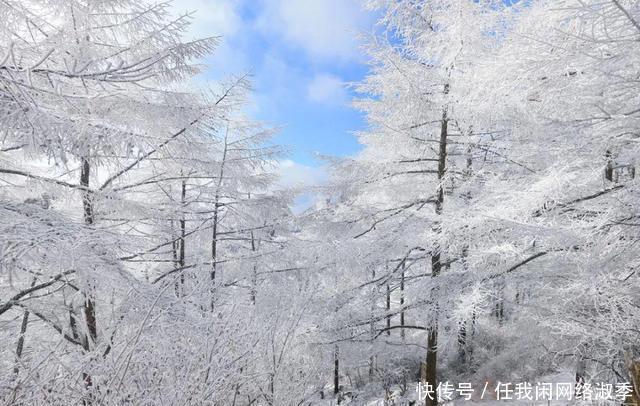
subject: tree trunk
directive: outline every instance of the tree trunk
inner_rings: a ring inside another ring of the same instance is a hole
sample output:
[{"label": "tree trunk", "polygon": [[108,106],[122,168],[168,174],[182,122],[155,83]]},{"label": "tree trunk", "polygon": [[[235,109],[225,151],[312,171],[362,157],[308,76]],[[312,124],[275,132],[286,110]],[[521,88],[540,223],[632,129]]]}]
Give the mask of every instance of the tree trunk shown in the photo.
[{"label": "tree trunk", "polygon": [[84,213],[84,220],[85,224],[90,225],[94,224],[94,217],[93,202],[91,194],[88,190],[90,183],[90,173],[91,169],[89,159],[85,157],[81,157],[81,163],[80,184],[83,189],[82,193],[82,197]]},{"label": "tree trunk", "polygon": [[[371,343],[370,350],[371,352],[369,360],[369,379],[373,380],[375,369],[374,341],[376,336],[375,329],[374,315],[375,311],[376,304],[376,300],[375,283],[371,289],[370,317],[370,337]],[[373,268],[372,273],[372,280],[375,280],[376,275],[375,268]]]},{"label": "tree trunk", "polygon": [[[468,322],[466,318],[459,322],[458,337],[458,359],[462,367],[468,362],[468,341],[467,326]],[[472,172],[472,156],[471,143],[470,141],[466,151],[466,166],[464,172],[464,179],[467,183],[470,180]],[[462,249],[461,258],[461,262],[464,274],[468,272],[468,257],[469,245],[466,241]],[[469,190],[463,196],[466,205],[468,205],[471,198],[471,191]],[[468,135],[472,135],[472,130],[470,130]]]},{"label": "tree trunk", "polygon": [[582,356],[578,355],[578,359],[576,365],[575,381],[576,387],[576,392],[577,394],[578,387],[582,386],[585,382],[585,374],[586,364],[584,359]]},{"label": "tree trunk", "polygon": [[634,358],[630,354],[627,358],[627,364],[629,371],[629,375],[631,379],[632,391],[628,396],[625,404],[636,406],[640,406],[640,359]]},{"label": "tree trunk", "polygon": [[211,298],[211,310],[213,310],[215,299],[215,292],[218,250],[218,233],[219,211],[221,206],[220,201],[221,195],[221,191],[225,169],[228,149],[227,134],[225,134],[224,141],[224,146],[221,164],[220,165],[219,177],[215,192],[214,203],[214,210],[212,230],[211,257],[212,265],[210,273],[210,277],[212,285]]},{"label": "tree trunk", "polygon": [[474,305],[472,312],[471,323],[470,327],[469,342],[471,343],[468,347],[467,352],[468,360],[468,364],[473,370],[474,342],[475,331],[476,317],[476,309]]},{"label": "tree trunk", "polygon": [[[251,286],[250,297],[252,305],[256,305],[257,287],[257,266],[254,262],[252,269],[251,280]],[[250,231],[251,245],[251,249],[254,254],[257,249],[255,241],[254,231]]]},{"label": "tree trunk", "polygon": [[[13,371],[15,380],[17,379],[19,374],[21,359],[23,351],[26,332],[30,313],[26,308],[24,309],[20,330],[20,334],[17,342],[16,349],[16,358],[15,365]],[[19,381],[14,388],[12,397],[8,404],[14,404],[18,389],[20,385]],[[38,279],[34,277],[32,281],[31,286],[32,288],[36,283]]]},{"label": "tree trunk", "polygon": [[335,396],[339,396],[340,389],[339,384],[339,348],[337,344],[336,344],[334,348],[334,375],[333,379],[334,387],[334,392]]},{"label": "tree trunk", "polygon": [[435,322],[430,328],[428,332],[428,348],[425,363],[425,382],[431,386],[431,390],[433,394],[433,400],[428,395],[425,400],[427,406],[436,406],[438,402],[437,396],[435,396],[435,392],[437,385],[437,340],[438,331],[437,322]]},{"label": "tree trunk", "polygon": [[[94,215],[93,200],[91,194],[88,190],[90,183],[90,174],[91,168],[90,163],[87,157],[81,157],[81,163],[80,184],[84,189],[82,193],[83,206],[84,210],[84,221],[86,225],[90,226],[94,224]],[[83,342],[83,344],[88,351],[91,343],[95,343],[97,340],[97,325],[94,304],[90,293],[88,294],[85,293],[85,298],[83,311],[85,316],[86,324],[89,337],[85,336]]]},{"label": "tree trunk", "polygon": [[[170,220],[170,226],[172,233],[171,233],[173,241],[172,240],[171,248],[172,258],[174,266],[174,269],[178,269],[180,266],[179,256],[180,242],[179,243],[180,237],[175,237],[176,232],[174,226],[174,220]],[[175,291],[176,297],[181,297],[181,291],[178,281],[175,284]]]},{"label": "tree trunk", "polygon": [[214,208],[214,212],[212,234],[211,256],[212,264],[212,269],[210,273],[210,277],[211,281],[215,284],[217,265],[216,267],[217,251],[217,244],[218,234],[217,230],[218,222],[218,215],[219,205],[216,201]]},{"label": "tree trunk", "polygon": [[174,239],[172,242],[172,246],[171,250],[172,254],[172,258],[174,263],[174,267],[177,268],[179,265],[179,253],[178,255],[179,247],[179,241],[180,237],[175,238],[176,230],[175,231],[174,221],[170,219],[170,227],[172,231],[172,237],[173,235]]},{"label": "tree trunk", "polygon": [[18,375],[19,371],[20,360],[22,355],[24,344],[25,336],[27,328],[29,317],[29,310],[24,310],[21,326],[20,333],[17,344],[16,349],[16,364],[13,371],[15,375]]},{"label": "tree trunk", "polygon": [[87,350],[90,350],[91,344],[97,342],[97,330],[95,312],[95,308],[93,302],[90,297],[86,297],[84,303],[84,308],[83,308],[87,326],[89,334],[88,338],[85,334],[85,341],[84,345]]},{"label": "tree trunk", "polygon": [[458,359],[461,364],[465,364],[467,357],[467,350],[466,352],[467,344],[467,331],[466,324],[467,324],[466,320],[459,321],[458,336]]},{"label": "tree trunk", "polygon": [[77,324],[76,315],[72,305],[71,303],[68,307],[69,319],[69,323],[72,335],[72,337],[76,340],[80,339],[79,338],[79,334],[77,328]]},{"label": "tree trunk", "polygon": [[391,317],[390,313],[391,307],[391,293],[389,284],[387,284],[386,287],[386,308],[387,314],[386,318],[387,336],[391,336]]},{"label": "tree trunk", "polygon": [[[250,294],[250,298],[252,305],[256,305],[257,287],[257,265],[254,261],[252,268],[251,281]],[[255,238],[254,231],[252,230],[250,231],[251,251],[255,254],[257,250],[257,246]],[[249,192],[246,197],[250,200],[251,199],[251,195]],[[266,220],[265,223],[266,226]]]},{"label": "tree trunk", "polygon": [[[180,228],[179,250],[178,253],[178,267],[181,269],[185,268],[186,253],[185,255],[186,221],[186,216],[185,212],[186,208],[186,180],[183,180],[181,186],[181,217],[179,222]],[[184,270],[182,270],[180,272],[180,276],[179,287],[176,281],[176,289],[178,298],[184,294]]]},{"label": "tree trunk", "polygon": [[[434,304],[434,316],[428,331],[428,337],[425,376],[425,380],[435,389],[437,385],[438,317],[438,312],[437,295],[433,294]],[[443,183],[446,170],[448,124],[447,109],[445,108],[442,115],[438,159],[438,183],[435,206],[435,212],[438,217],[442,215],[444,199],[444,192]],[[436,278],[440,273],[442,269],[441,254],[441,248],[438,241],[434,245],[432,255],[432,269],[431,278]],[[425,402],[426,406],[436,406],[438,402],[437,396],[433,396],[433,400],[427,395]],[[437,236],[442,232],[441,222],[439,219],[433,228]],[[444,93],[448,95],[449,85],[445,84]]]},{"label": "tree trunk", "polygon": [[496,288],[496,298],[494,310],[494,315],[498,322],[499,326],[502,326],[504,322],[504,281],[498,281]]},{"label": "tree trunk", "polygon": [[[458,332],[458,358],[461,365],[465,365],[468,359],[467,350],[468,343],[467,330],[467,322],[466,318],[459,321]],[[468,247],[469,246],[465,245],[462,250],[461,260],[463,268],[465,274],[468,269],[467,259],[468,251]]]},{"label": "tree trunk", "polygon": [[[437,319],[438,313],[437,304],[434,313],[435,313],[428,331],[427,353],[425,363],[425,383],[430,384],[435,391],[437,384],[437,367],[438,323]],[[434,395],[432,400],[428,395],[425,401],[426,406],[437,406],[437,397]],[[432,259],[432,270],[438,268],[439,270],[439,254],[437,258]]]},{"label": "tree trunk", "polygon": [[[88,189],[90,185],[90,177],[91,167],[88,157],[81,157],[81,163],[80,184],[84,189],[82,192],[82,197],[84,213],[84,221],[87,226],[92,226],[94,223],[94,215],[93,198]],[[88,335],[84,333],[81,342],[83,347],[88,353],[92,344],[97,342],[97,325],[95,309],[91,292],[85,292],[84,295],[83,311]],[[83,380],[87,389],[93,385],[91,375],[85,372],[82,372]],[[83,400],[83,404],[92,404],[92,397],[89,396]]]},{"label": "tree trunk", "polygon": [[404,330],[405,322],[405,316],[404,305],[405,301],[404,297],[405,281],[405,262],[402,263],[402,268],[400,284],[400,305],[401,309],[400,316],[400,323],[401,327],[400,332],[402,340],[406,339],[405,338],[405,328]]},{"label": "tree trunk", "polygon": [[632,376],[632,381],[633,391],[631,397],[635,405],[636,406],[640,406],[640,361],[635,360],[633,364],[631,372]]},{"label": "tree trunk", "polygon": [[[24,346],[25,336],[28,324],[29,316],[29,311],[25,309],[23,315],[21,324],[20,333],[17,344],[16,349],[16,364],[14,368],[14,373],[16,376],[19,372],[19,366]],[[35,276],[32,280],[31,287],[35,286],[37,279]]]}]

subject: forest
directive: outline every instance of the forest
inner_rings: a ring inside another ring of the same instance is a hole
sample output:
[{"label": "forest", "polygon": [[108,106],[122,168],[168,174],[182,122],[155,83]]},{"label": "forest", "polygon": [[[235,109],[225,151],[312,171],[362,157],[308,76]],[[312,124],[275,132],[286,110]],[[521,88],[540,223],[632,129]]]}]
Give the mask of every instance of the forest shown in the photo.
[{"label": "forest", "polygon": [[[365,37],[366,78],[352,85],[358,96],[351,102],[366,118],[367,128],[356,133],[362,150],[350,157],[326,157],[330,178],[312,191],[278,187],[276,168],[287,148],[272,141],[279,128],[252,118],[246,108],[252,92],[252,76],[243,72],[203,85],[193,80],[207,67],[201,59],[217,51],[219,36],[190,40],[184,34],[201,13],[172,14],[171,1],[131,0],[2,0],[0,14],[0,405],[205,405],[238,406],[420,405],[517,402],[513,394],[531,384],[540,405],[597,404],[640,406],[640,196],[636,167],[640,150],[640,2],[636,0],[366,0],[361,6],[377,14],[376,32]],[[570,384],[570,400],[538,398],[537,385],[544,382]],[[318,197],[312,207],[297,214],[291,204],[303,192]],[[476,390],[467,398],[461,388]]]}]

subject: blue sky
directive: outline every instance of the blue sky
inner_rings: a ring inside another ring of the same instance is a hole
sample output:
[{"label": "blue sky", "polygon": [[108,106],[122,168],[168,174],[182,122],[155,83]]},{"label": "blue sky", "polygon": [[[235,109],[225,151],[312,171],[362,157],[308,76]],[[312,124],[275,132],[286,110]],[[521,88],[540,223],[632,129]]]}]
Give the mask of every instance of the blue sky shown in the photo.
[{"label": "blue sky", "polygon": [[218,50],[207,62],[211,66],[204,78],[215,80],[230,74],[252,71],[254,87],[253,102],[247,109],[251,116],[282,128],[273,141],[287,147],[290,153],[281,167],[284,185],[299,183],[308,185],[321,182],[324,176],[320,161],[314,158],[317,154],[343,156],[354,154],[359,150],[359,144],[351,132],[365,128],[362,115],[350,107],[351,92],[345,84],[363,79],[367,69],[357,37],[363,33],[370,33],[373,28],[373,16],[362,8],[359,0],[184,0],[175,2],[176,11],[196,11],[191,36],[222,35],[222,42]]}]

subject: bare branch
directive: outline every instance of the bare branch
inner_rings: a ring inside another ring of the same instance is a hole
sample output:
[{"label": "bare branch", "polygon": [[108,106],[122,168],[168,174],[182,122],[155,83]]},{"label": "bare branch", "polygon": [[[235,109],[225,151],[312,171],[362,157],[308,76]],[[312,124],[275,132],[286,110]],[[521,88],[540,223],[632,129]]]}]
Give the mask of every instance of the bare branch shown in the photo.
[{"label": "bare branch", "polygon": [[47,282],[42,283],[23,290],[16,294],[4,304],[0,306],[0,315],[7,311],[12,307],[19,304],[18,301],[23,297],[35,291],[43,289],[48,287],[59,281],[66,276],[72,274],[76,272],[75,270],[68,270],[57,275],[52,279]]}]

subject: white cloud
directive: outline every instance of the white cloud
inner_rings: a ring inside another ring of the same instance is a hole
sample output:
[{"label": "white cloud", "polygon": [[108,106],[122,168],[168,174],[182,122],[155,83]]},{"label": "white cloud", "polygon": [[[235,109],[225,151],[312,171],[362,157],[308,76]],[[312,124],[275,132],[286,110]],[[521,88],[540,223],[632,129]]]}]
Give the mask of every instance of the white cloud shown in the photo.
[{"label": "white cloud", "polygon": [[289,65],[282,59],[270,53],[266,53],[256,71],[254,70],[255,87],[251,93],[251,104],[250,109],[252,116],[270,121],[275,120],[275,124],[285,124],[290,117],[286,115],[287,109],[287,105],[301,96],[305,97],[304,93],[305,89],[305,78],[300,71]]},{"label": "white cloud", "polygon": [[194,12],[192,22],[187,37],[192,38],[198,38],[212,36],[231,36],[237,33],[241,29],[243,22],[237,10],[239,6],[238,0],[181,0],[172,2],[173,11],[177,15],[181,15],[187,12]]},{"label": "white cloud", "polygon": [[328,74],[317,74],[309,84],[307,88],[307,97],[310,101],[318,103],[336,105],[345,105],[348,100],[348,94],[341,79],[336,76]]},{"label": "white cloud", "polygon": [[210,79],[220,79],[232,74],[244,73],[250,67],[249,58],[244,49],[233,43],[232,39],[236,41],[246,35],[247,25],[240,12],[242,0],[180,0],[172,2],[172,13],[176,16],[183,15],[188,12],[192,14],[191,24],[185,35],[185,40],[190,40],[208,37],[221,37],[219,45],[212,54],[206,57],[204,61],[209,67],[206,73],[207,77],[194,78],[195,82],[201,81],[205,82]]},{"label": "white cloud", "polygon": [[369,17],[357,0],[264,0],[264,14],[260,24],[265,30],[277,33],[293,44],[302,48],[312,57],[331,58],[339,58],[345,60],[352,60],[358,57],[358,41],[356,37],[369,23]]},{"label": "white cloud", "polygon": [[277,173],[280,177],[276,185],[282,188],[292,188],[297,189],[299,193],[296,197],[291,208],[294,213],[298,214],[317,204],[317,202],[323,199],[323,195],[316,189],[312,187],[324,185],[328,179],[328,175],[323,167],[314,167],[301,164],[289,159],[285,159],[277,162]]},{"label": "white cloud", "polygon": [[280,177],[277,183],[280,186],[286,188],[303,188],[321,185],[327,178],[326,172],[320,167],[314,167],[301,164],[289,159],[285,159],[278,162],[276,172]]}]

